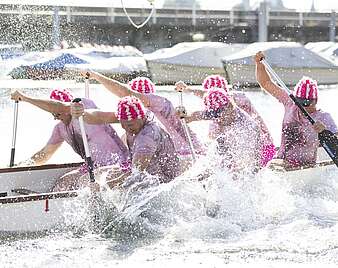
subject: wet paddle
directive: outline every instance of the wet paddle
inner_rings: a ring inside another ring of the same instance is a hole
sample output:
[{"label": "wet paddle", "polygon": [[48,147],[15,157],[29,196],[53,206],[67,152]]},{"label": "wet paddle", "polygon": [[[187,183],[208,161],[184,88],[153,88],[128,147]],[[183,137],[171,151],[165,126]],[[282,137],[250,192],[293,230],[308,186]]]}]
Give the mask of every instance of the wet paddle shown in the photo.
[{"label": "wet paddle", "polygon": [[[330,131],[325,129],[317,135],[321,144],[327,153],[334,162],[338,168],[338,138],[335,134]],[[284,83],[274,71],[270,65],[269,65],[265,59],[262,59],[261,61],[272,76],[281,87],[289,96],[298,107],[306,118],[312,123],[310,124],[315,124],[315,121],[310,115],[304,108],[301,103],[297,100],[290,90],[287,87]]]},{"label": "wet paddle", "polygon": [[[181,116],[180,118],[185,134],[187,138],[191,154],[194,162],[196,161],[196,156],[192,141],[187,124],[185,120],[184,116]],[[179,108],[183,110],[181,111],[185,111],[185,109],[183,105],[183,97],[182,90],[179,90],[180,96],[180,106]]]},{"label": "wet paddle", "polygon": [[17,129],[18,111],[18,101],[15,101],[14,108],[14,117],[13,128],[12,141],[11,154],[9,167],[13,167],[14,165],[15,151],[16,139]]},{"label": "wet paddle", "polygon": [[[81,132],[82,138],[84,146],[86,158],[86,162],[88,166],[90,178],[90,182],[95,182],[93,162],[91,158],[91,154],[89,149],[88,142],[85,130],[83,116],[81,116],[79,117],[79,121]],[[76,98],[72,101],[76,103],[81,102],[81,98]]]}]

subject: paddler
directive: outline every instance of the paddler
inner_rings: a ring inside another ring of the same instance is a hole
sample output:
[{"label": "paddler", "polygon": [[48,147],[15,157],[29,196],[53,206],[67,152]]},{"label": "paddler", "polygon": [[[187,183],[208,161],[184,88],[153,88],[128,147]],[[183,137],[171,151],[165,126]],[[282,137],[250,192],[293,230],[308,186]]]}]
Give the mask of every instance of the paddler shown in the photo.
[{"label": "paddler", "polygon": [[[156,94],[156,87],[150,79],[145,77],[139,77],[132,80],[128,83],[128,86],[113,79],[110,79],[96,72],[83,73],[85,75],[89,74],[89,77],[96,80],[102,84],[112,93],[119,97],[134,96],[139,99],[147,109],[151,111],[162,124],[169,134],[174,142],[177,151],[180,157],[191,156],[191,151],[189,145],[189,141],[179,116],[178,116],[172,103],[166,98]],[[204,152],[204,148],[202,144],[198,139],[195,133],[188,127],[188,131],[192,141],[194,150],[196,154],[200,154]]]},{"label": "paddler", "polygon": [[309,77],[302,77],[294,88],[294,95],[304,108],[316,122],[313,126],[304,116],[285,91],[271,80],[269,75],[261,61],[266,56],[261,52],[257,52],[254,58],[256,65],[256,78],[260,86],[267,92],[277,99],[285,108],[284,116],[282,124],[281,145],[276,158],[282,160],[282,164],[287,167],[298,167],[312,165],[316,164],[317,154],[317,150],[319,146],[318,134],[326,128],[334,133],[337,133],[337,127],[330,114],[317,109],[318,91],[317,82]]},{"label": "paddler", "polygon": [[[274,157],[275,153],[275,147],[270,133],[264,121],[257,111],[254,107],[250,100],[244,93],[239,91],[229,90],[229,86],[225,78],[219,75],[210,75],[203,80],[202,87],[204,89],[193,89],[189,87],[182,81],[180,81],[175,84],[175,89],[186,92],[190,92],[202,99],[204,95],[208,90],[218,88],[225,91],[229,97],[237,106],[249,114],[253,120],[257,123],[260,128],[261,152],[261,167],[263,167]],[[215,136],[213,133],[216,126],[212,120],[209,126],[209,137]]]},{"label": "paddler", "polygon": [[214,128],[212,137],[216,142],[218,154],[220,155],[221,162],[217,163],[212,163],[210,164],[225,168],[236,177],[240,176],[244,174],[248,175],[256,173],[260,167],[261,152],[260,129],[256,122],[244,111],[238,107],[228,95],[226,91],[216,88],[208,91],[203,98],[205,109],[202,113],[198,112],[186,117],[188,122],[202,120],[212,120]]},{"label": "paddler", "polygon": [[[84,120],[88,122],[103,122],[104,119],[109,123],[119,121],[126,134],[127,145],[130,151],[131,167],[124,169],[120,173],[113,167],[108,176],[108,186],[113,187],[122,184],[134,171],[146,173],[157,177],[160,183],[166,183],[172,180],[182,172],[180,161],[172,139],[168,132],[162,128],[154,118],[154,115],[145,108],[140,100],[133,96],[127,96],[119,100],[117,114],[113,113],[85,111],[81,105],[76,103],[71,106],[78,107],[72,110],[72,116],[77,117],[84,114]],[[115,174],[119,174],[118,178],[114,178]],[[102,170],[107,170],[107,168],[102,168]]]},{"label": "paddler", "polygon": [[[65,141],[72,147],[75,152],[85,159],[85,154],[78,120],[74,120],[71,115],[71,108],[70,104],[73,99],[72,93],[65,89],[55,89],[50,94],[50,100],[36,98],[30,97],[18,91],[12,92],[11,97],[14,100],[27,102],[41,109],[51,113],[55,120],[60,120],[54,128],[51,136],[46,145],[29,159],[21,163],[24,165],[41,165],[47,162],[62,144]],[[115,131],[110,125],[104,125],[98,124],[94,125],[86,124],[85,126],[92,158],[95,167],[117,164],[124,165],[128,158],[128,150]],[[66,174],[57,181],[53,191],[76,190],[82,185],[87,181],[77,181],[82,174],[87,174],[88,169],[85,163],[81,168]],[[94,102],[88,99],[82,98],[81,101],[85,108],[97,108]]]}]

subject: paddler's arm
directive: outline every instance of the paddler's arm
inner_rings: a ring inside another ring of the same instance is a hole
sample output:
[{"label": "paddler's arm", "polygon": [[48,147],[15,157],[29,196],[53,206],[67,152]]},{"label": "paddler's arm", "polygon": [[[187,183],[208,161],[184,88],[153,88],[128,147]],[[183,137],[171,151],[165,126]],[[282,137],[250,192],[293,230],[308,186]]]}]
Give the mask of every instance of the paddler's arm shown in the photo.
[{"label": "paddler's arm", "polygon": [[[106,184],[111,188],[121,186],[126,179],[128,177],[133,173],[130,171],[123,172],[121,169],[115,170],[117,169],[112,169],[107,176]],[[149,165],[150,162],[153,156],[148,154],[149,155],[135,155],[135,157],[133,157],[132,166],[141,172],[145,171]]]},{"label": "paddler's arm", "polygon": [[139,170],[140,172],[145,171],[148,167],[152,158],[153,158],[153,155],[146,154],[148,155],[135,155],[137,156],[133,157],[132,166]]},{"label": "paddler's arm", "polygon": [[197,111],[192,113],[189,115],[187,115],[185,107],[181,106],[177,106],[175,110],[177,116],[182,119],[185,119],[186,123],[189,123],[195,121],[199,121],[203,120],[203,113],[201,111]]},{"label": "paddler's arm", "polygon": [[[328,129],[324,123],[320,121],[316,121],[312,126],[315,131],[319,134],[321,132],[325,130],[331,130],[329,129]],[[335,133],[334,134],[338,139],[338,132],[337,132]]]},{"label": "paddler's arm", "polygon": [[59,101],[53,100],[42,99],[30,97],[24,94],[17,90],[12,93],[11,94],[11,99],[17,101],[23,101],[31,104],[41,109],[51,113],[69,113],[70,111],[70,106]]},{"label": "paddler's arm", "polygon": [[131,174],[130,170],[125,172],[119,168],[113,168],[107,175],[106,182],[107,184],[111,189],[115,187],[121,186],[124,182]]},{"label": "paddler's arm", "polygon": [[82,75],[85,75],[89,74],[89,78],[93,78],[94,79],[100,83],[107,89],[112,93],[117,96],[123,98],[121,97],[130,96],[134,96],[140,99],[146,107],[150,106],[150,104],[148,98],[143,94],[134,91],[124,84],[117,81],[118,80],[111,79],[99,73],[91,71],[92,72],[83,72]]},{"label": "paddler's arm", "polygon": [[191,113],[192,114],[186,116],[185,119],[187,123],[190,123],[191,122],[204,120],[203,117],[203,112],[199,111],[198,111]]},{"label": "paddler's arm", "polygon": [[100,111],[96,109],[89,109],[85,110],[83,105],[80,101],[79,103],[72,103],[71,106],[71,113],[72,117],[77,118],[81,116],[83,116],[84,121],[89,124],[105,124],[118,123],[119,121],[115,113],[113,112],[106,112]]},{"label": "paddler's arm", "polygon": [[181,92],[181,91],[184,92],[192,93],[196,96],[202,98],[204,97],[205,91],[200,89],[192,89],[187,86],[183,81],[179,81],[175,83],[175,90]]},{"label": "paddler's arm", "polygon": [[265,67],[262,62],[260,61],[266,57],[264,55],[261,51],[257,53],[256,54],[254,58],[256,65],[256,77],[257,81],[261,87],[262,88],[277,99],[280,99],[280,96],[286,94],[283,89],[278,86],[278,85],[274,83],[265,68]]},{"label": "paddler's arm", "polygon": [[47,162],[61,145],[63,143],[60,143],[56,144],[48,144],[36,153],[29,159],[25,161],[19,163],[18,166],[38,165],[42,165]]}]

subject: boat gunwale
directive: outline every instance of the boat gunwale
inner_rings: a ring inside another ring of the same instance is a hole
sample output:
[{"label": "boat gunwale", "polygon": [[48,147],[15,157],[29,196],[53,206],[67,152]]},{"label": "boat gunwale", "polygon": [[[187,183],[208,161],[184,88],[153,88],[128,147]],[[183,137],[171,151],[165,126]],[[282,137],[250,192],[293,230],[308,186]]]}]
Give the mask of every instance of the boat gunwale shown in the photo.
[{"label": "boat gunwale", "polygon": [[271,166],[270,169],[274,170],[272,171],[283,172],[288,172],[304,170],[315,168],[328,166],[333,165],[335,165],[333,161],[332,160],[328,160],[328,161],[319,162],[314,165],[310,165],[298,167],[290,167],[288,168],[280,166]]},{"label": "boat gunwale", "polygon": [[27,195],[23,195],[7,197],[0,197],[0,204],[19,203],[34,201],[39,201],[43,200],[56,199],[68,198],[77,197],[78,193],[77,189],[72,191],[53,192],[47,193],[31,194]]},{"label": "boat gunwale", "polygon": [[54,169],[69,168],[75,167],[74,168],[81,166],[84,163],[82,162],[77,162],[75,163],[54,164],[51,164],[35,166],[14,167],[12,167],[4,168],[0,169],[0,174],[6,173],[10,173],[26,171],[46,170]]}]

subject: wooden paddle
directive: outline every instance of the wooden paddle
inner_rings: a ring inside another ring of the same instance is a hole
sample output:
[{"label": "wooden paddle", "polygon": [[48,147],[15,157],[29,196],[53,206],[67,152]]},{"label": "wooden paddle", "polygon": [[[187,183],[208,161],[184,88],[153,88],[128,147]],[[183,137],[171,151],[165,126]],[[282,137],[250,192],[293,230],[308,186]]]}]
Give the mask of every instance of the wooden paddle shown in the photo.
[{"label": "wooden paddle", "polygon": [[[336,165],[338,168],[338,138],[335,134],[330,131],[325,129],[326,130],[324,130],[318,134],[318,136],[320,143],[323,147],[327,153]],[[281,87],[289,96],[298,107],[306,118],[312,123],[310,124],[315,124],[315,121],[310,115],[304,108],[300,102],[299,102],[288,88],[275,72],[265,59],[261,59],[262,64],[265,66],[268,71],[276,81]]]},{"label": "wooden paddle", "polygon": [[16,139],[17,129],[18,111],[18,101],[15,101],[14,108],[14,119],[13,126],[12,143],[11,154],[9,167],[13,167],[14,165],[15,151]]},{"label": "wooden paddle", "polygon": [[[79,119],[80,128],[85,151],[86,159],[85,159],[89,170],[90,180],[91,183],[95,182],[93,162],[91,158],[91,154],[89,149],[88,142],[85,130],[83,116],[80,116]],[[72,101],[75,103],[81,102],[81,98],[76,98]]]}]

